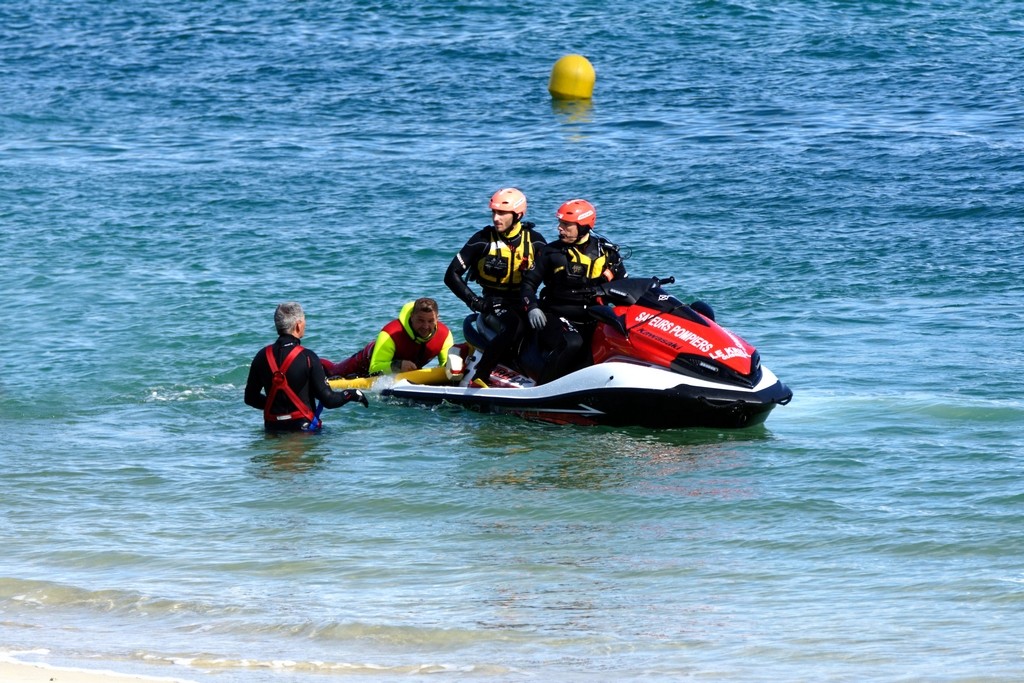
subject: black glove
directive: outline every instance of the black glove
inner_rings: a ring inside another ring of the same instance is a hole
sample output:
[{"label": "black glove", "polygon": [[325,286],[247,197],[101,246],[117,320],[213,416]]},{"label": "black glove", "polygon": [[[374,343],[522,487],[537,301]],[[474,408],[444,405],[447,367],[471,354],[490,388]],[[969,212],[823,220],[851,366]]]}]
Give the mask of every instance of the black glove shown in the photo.
[{"label": "black glove", "polygon": [[347,401],[357,401],[365,407],[368,407],[368,401],[365,395],[361,390],[355,389],[348,389],[344,391]]},{"label": "black glove", "polygon": [[478,297],[474,297],[469,303],[468,305],[471,310],[478,313],[482,311],[484,307],[484,299]]}]

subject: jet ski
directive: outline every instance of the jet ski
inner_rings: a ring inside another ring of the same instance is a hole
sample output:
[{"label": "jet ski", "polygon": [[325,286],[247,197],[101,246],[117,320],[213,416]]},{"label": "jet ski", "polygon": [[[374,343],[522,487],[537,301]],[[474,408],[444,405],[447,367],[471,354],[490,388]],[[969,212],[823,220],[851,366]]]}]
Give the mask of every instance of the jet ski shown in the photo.
[{"label": "jet ski", "polygon": [[591,343],[593,363],[547,383],[537,384],[528,359],[538,357],[537,349],[523,351],[517,364],[500,364],[491,375],[485,389],[468,383],[489,336],[494,336],[483,317],[475,313],[466,318],[463,331],[470,351],[458,386],[418,384],[401,378],[381,394],[408,403],[430,405],[449,403],[486,413],[507,414],[557,424],[636,426],[659,429],[692,427],[741,428],[763,423],[775,406],[788,404],[793,394],[768,368],[761,365],[759,352],[742,338],[716,323],[711,307],[698,301],[689,306],[666,292],[662,285],[674,283],[674,278],[625,278],[599,285],[595,302],[588,311],[598,321]]}]

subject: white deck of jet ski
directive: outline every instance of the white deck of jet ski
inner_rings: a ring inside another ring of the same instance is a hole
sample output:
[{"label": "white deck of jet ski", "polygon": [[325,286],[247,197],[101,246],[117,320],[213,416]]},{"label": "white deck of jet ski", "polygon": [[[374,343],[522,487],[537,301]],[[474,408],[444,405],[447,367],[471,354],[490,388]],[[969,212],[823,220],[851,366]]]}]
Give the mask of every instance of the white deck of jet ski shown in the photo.
[{"label": "white deck of jet ski", "polygon": [[746,393],[753,394],[774,384],[779,380],[768,368],[762,367],[762,380],[753,388],[743,388],[679,374],[661,368],[635,363],[611,361],[587,367],[540,386],[524,387],[495,387],[483,388],[456,386],[419,385],[403,380],[397,381],[387,392],[404,397],[418,396],[428,400],[443,400],[445,396],[460,397],[470,394],[480,398],[504,398],[528,401],[593,390],[640,389],[653,391],[668,390],[682,385],[709,390],[725,390],[731,393]]}]

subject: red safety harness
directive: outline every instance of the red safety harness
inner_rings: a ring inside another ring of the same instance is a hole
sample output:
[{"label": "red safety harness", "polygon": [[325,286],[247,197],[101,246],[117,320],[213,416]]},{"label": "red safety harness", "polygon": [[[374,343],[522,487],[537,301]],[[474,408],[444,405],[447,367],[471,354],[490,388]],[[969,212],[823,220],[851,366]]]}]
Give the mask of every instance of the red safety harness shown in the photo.
[{"label": "red safety harness", "polygon": [[[312,422],[315,416],[310,406],[299,397],[287,382],[285,374],[295,359],[305,349],[299,344],[288,354],[280,368],[278,368],[273,352],[273,345],[268,345],[265,350],[267,359],[272,375],[272,383],[267,398],[264,410],[265,422],[298,419],[302,418]],[[281,415],[276,415],[271,412],[272,406],[279,391],[283,391],[296,409],[290,413]]]}]

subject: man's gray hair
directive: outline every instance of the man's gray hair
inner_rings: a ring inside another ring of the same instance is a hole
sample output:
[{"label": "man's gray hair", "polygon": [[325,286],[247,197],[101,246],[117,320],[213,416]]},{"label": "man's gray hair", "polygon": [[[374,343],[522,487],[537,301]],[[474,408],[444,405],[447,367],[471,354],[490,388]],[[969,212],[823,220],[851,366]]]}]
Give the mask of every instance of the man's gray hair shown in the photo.
[{"label": "man's gray hair", "polygon": [[274,317],[275,326],[279,335],[288,334],[292,332],[299,321],[304,318],[304,312],[302,306],[297,302],[286,302],[278,305]]}]

